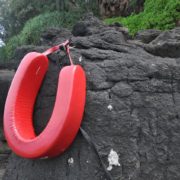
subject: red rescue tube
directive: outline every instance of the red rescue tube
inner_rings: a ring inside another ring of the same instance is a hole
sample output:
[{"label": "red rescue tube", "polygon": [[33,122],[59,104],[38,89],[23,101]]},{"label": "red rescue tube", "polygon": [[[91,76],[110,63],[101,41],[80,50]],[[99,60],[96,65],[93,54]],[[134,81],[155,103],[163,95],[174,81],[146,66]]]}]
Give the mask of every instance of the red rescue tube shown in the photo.
[{"label": "red rescue tube", "polygon": [[41,134],[37,136],[34,131],[32,120],[34,104],[42,82],[48,68],[48,59],[45,54],[33,52],[26,55],[21,62],[14,77],[10,87],[6,101],[4,113],[4,128],[5,136],[10,147],[16,154],[22,157],[28,158],[51,157],[57,156],[66,150],[70,145],[74,139],[80,127],[84,111],[86,91],[86,80],[84,71],[80,65],[72,65],[63,67],[59,75],[58,86],[54,108],[50,119],[47,125]]}]

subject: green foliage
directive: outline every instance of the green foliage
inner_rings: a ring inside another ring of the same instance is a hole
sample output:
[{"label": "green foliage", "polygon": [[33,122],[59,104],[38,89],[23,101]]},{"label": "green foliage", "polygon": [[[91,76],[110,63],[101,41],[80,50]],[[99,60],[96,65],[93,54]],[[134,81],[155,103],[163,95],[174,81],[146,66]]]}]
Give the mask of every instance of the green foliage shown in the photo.
[{"label": "green foliage", "polygon": [[0,23],[5,29],[5,36],[4,34],[0,37],[5,41],[6,46],[0,49],[0,57],[6,58],[7,59],[11,58],[17,46],[28,44],[36,44],[42,31],[45,31],[49,27],[66,27],[70,28],[80,17],[84,13],[90,11],[94,11],[97,15],[98,5],[98,0],[57,0],[53,1],[49,0],[33,0],[29,1],[25,0],[0,0]]},{"label": "green foliage", "polygon": [[[21,40],[20,36],[15,36],[13,37],[8,41],[7,45],[3,47],[0,53],[1,53],[3,54],[4,58],[5,61],[6,59],[12,57],[13,54],[16,47],[19,47],[17,46],[21,45]],[[1,54],[0,55],[1,57]]]},{"label": "green foliage", "polygon": [[135,8],[135,5],[136,7],[139,0],[130,0],[129,2],[129,6]]},{"label": "green foliage", "polygon": [[10,38],[5,47],[1,48],[0,49],[0,56],[2,56],[3,55],[6,59],[10,59],[13,55],[15,49],[19,46],[27,44],[35,44],[39,41],[41,33],[50,27],[64,27],[71,28],[74,23],[78,20],[80,19],[81,13],[81,12],[77,11],[79,12],[73,11],[75,12],[54,12],[42,14],[33,18],[26,22],[25,26],[19,34]]},{"label": "green foliage", "polygon": [[7,33],[6,38],[8,38],[18,33],[23,27],[27,20],[31,19],[32,17],[36,16],[41,13],[48,12],[55,10],[55,3],[51,3],[53,2],[49,0],[33,0],[29,1],[25,0],[0,0],[1,5],[0,8],[0,17],[1,15],[0,24],[5,28]]},{"label": "green foliage", "polygon": [[92,12],[95,14],[93,15],[99,16],[99,9],[98,4],[99,6],[98,1],[99,0],[76,0],[77,4],[79,4],[80,8],[81,9],[85,12]]},{"label": "green foliage", "polygon": [[44,31],[49,27],[65,27],[70,28],[80,17],[80,13],[76,12],[68,13],[70,12],[51,12],[53,13],[48,13],[42,14],[28,21],[27,22],[19,35],[21,40],[21,44],[35,44],[39,39],[40,34]]},{"label": "green foliage", "polygon": [[128,17],[124,18],[120,17],[114,18],[110,18],[105,20],[105,23],[110,24],[114,24],[112,23],[118,22],[122,23],[124,26],[128,27],[131,34],[133,35],[139,31],[139,30],[150,29],[157,29],[164,30],[173,28],[175,25],[176,21],[180,19],[180,1],[178,0],[146,0],[144,6],[144,11],[138,14],[133,14]]},{"label": "green foliage", "polygon": [[7,33],[6,35],[6,39],[7,39],[16,34],[20,32],[24,26],[26,22],[36,16],[41,14],[48,13],[56,11],[63,12],[61,11],[71,12],[75,10],[87,12],[88,11],[93,11],[97,14],[98,5],[97,0],[54,0],[56,1],[48,0],[29,0],[31,1],[25,0],[0,0],[0,5],[1,3],[0,10],[0,23],[5,29]]},{"label": "green foliage", "polygon": [[1,47],[0,50],[0,62],[5,62],[6,58],[6,54],[5,51],[6,53],[5,47]]}]

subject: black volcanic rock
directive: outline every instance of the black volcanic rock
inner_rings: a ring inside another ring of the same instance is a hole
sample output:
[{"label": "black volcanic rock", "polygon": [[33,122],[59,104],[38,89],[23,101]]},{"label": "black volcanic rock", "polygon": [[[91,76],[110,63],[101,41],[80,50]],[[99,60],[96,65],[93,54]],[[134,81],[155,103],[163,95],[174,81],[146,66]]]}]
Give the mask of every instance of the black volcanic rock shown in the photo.
[{"label": "black volcanic rock", "polygon": [[13,68],[14,68],[14,64],[10,63],[5,64],[0,64],[0,179],[2,179],[3,174],[4,174],[7,163],[7,160],[9,156],[10,152],[9,148],[8,148],[4,137],[3,126],[3,115],[5,102],[8,90],[13,77],[15,72]]},{"label": "black volcanic rock", "polygon": [[[85,70],[87,78],[87,97],[85,110],[82,124],[82,128],[90,138],[96,148],[89,144],[86,137],[79,132],[73,144],[65,153],[58,157],[51,159],[40,159],[34,160],[24,159],[13,154],[11,156],[3,180],[74,180],[106,180],[104,179],[123,180],[180,180],[180,157],[179,155],[180,149],[180,64],[178,58],[168,58],[166,53],[162,59],[161,54],[153,53],[135,44],[127,42],[122,33],[117,30],[113,27],[100,26],[86,20],[91,26],[91,30],[98,26],[99,30],[94,33],[89,33],[82,36],[72,37],[72,43],[75,48],[71,51],[75,64],[81,64]],[[49,56],[50,67],[37,98],[34,113],[34,124],[37,135],[44,129],[51,115],[55,98],[59,71],[63,66],[68,64],[66,59],[57,54]],[[110,172],[111,179],[106,171],[109,165],[108,158],[111,150],[115,151],[119,157],[119,166],[113,166]],[[178,57],[173,54],[169,51],[168,57]],[[177,41],[172,43],[180,43],[176,37]],[[57,41],[53,39],[52,44]],[[170,34],[175,31],[169,31]],[[105,167],[102,167],[102,161]]]},{"label": "black volcanic rock", "polygon": [[87,15],[83,17],[83,19],[75,24],[73,28],[72,33],[75,36],[86,36],[98,33],[101,31],[103,30],[101,29],[105,27],[105,25],[101,22],[103,21],[101,21],[95,17],[94,17],[92,13],[88,13]]},{"label": "black volcanic rock", "polygon": [[166,57],[176,58],[180,57],[180,27],[176,27],[175,29],[168,31],[163,32],[156,38],[147,46],[145,48],[148,52],[153,54],[157,56]]},{"label": "black volcanic rock", "polygon": [[139,40],[144,43],[149,43],[153,40],[158,36],[160,35],[161,31],[160,30],[148,29],[149,30],[144,30],[140,31],[137,33],[135,38],[138,40]]},{"label": "black volcanic rock", "polygon": [[2,140],[4,140],[3,131],[2,129],[3,125],[3,115],[5,102],[8,90],[13,77],[15,72],[13,69],[1,69],[3,67],[0,67],[0,142]]}]

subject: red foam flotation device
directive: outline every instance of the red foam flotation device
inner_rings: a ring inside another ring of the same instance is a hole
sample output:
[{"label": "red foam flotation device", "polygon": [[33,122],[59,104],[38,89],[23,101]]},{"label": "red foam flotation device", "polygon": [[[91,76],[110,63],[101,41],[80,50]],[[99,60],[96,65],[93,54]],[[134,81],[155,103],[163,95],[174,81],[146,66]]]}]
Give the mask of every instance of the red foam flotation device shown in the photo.
[{"label": "red foam flotation device", "polygon": [[[4,128],[5,136],[10,147],[17,155],[27,158],[49,157],[53,157],[58,155],[65,151],[70,145],[74,139],[79,129],[83,115],[85,103],[86,90],[86,81],[85,74],[81,66],[72,64],[69,66],[63,67],[59,75],[58,86],[54,108],[50,119],[46,127],[41,134],[37,136],[34,131],[32,120],[33,113],[33,109],[37,94],[39,90],[45,74],[48,68],[48,59],[46,55],[58,49],[60,47],[58,46],[43,53],[32,52],[27,54],[23,59],[20,64],[14,77],[10,87],[6,101],[4,115]],[[68,53],[69,48],[67,48]]]}]

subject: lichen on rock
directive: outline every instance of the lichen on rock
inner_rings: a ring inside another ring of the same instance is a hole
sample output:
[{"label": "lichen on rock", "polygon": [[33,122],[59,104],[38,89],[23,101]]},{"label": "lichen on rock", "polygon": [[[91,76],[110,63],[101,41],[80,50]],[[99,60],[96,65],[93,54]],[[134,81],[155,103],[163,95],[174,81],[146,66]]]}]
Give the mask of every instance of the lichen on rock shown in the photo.
[{"label": "lichen on rock", "polygon": [[111,171],[114,165],[115,166],[120,166],[119,160],[119,156],[118,156],[117,152],[112,149],[111,149],[109,154],[108,157],[109,166],[107,168],[108,171]]}]

